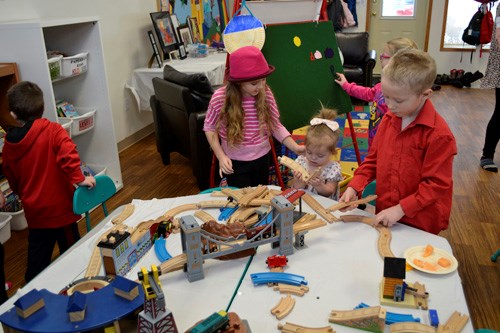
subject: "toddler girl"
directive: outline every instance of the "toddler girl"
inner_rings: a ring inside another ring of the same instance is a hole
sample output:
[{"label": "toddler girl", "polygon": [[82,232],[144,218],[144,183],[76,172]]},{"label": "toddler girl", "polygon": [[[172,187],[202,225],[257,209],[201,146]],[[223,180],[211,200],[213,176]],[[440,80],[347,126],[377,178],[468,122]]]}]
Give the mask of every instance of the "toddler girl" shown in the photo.
[{"label": "toddler girl", "polygon": [[[306,189],[314,193],[337,200],[339,191],[338,184],[343,179],[339,162],[331,160],[336,152],[336,147],[339,137],[339,126],[337,122],[332,119],[336,119],[336,113],[333,109],[322,108],[318,114],[310,121],[310,127],[308,128],[305,140],[305,156],[299,156],[296,160],[301,166],[305,168],[312,177],[306,182],[300,172],[295,172],[294,177],[293,188],[302,189]],[[321,172],[315,172],[320,168]]]}]

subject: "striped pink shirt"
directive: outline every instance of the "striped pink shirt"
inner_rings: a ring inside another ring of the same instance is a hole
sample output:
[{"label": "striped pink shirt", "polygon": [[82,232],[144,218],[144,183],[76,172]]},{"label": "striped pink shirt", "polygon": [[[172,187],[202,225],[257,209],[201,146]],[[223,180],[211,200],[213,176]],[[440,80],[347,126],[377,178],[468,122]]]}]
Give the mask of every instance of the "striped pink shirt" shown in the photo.
[{"label": "striped pink shirt", "polygon": [[[227,141],[227,136],[226,129],[223,125],[219,129],[218,134],[221,141],[221,146],[226,155],[233,160],[246,161],[252,161],[265,155],[271,149],[269,139],[269,131],[266,125],[263,126],[263,132],[261,133],[255,105],[255,97],[245,97],[242,102],[242,106],[244,110],[244,136],[243,141],[239,144],[234,146],[230,146]],[[210,131],[215,132],[217,120],[219,119],[221,109],[225,99],[225,87],[220,87],[213,95],[209,104],[204,124],[204,131],[208,132]],[[279,111],[273,94],[269,87],[266,87],[266,98],[271,111],[271,121],[277,125],[272,134],[279,142],[283,142],[284,139],[290,135],[287,129],[283,126],[279,120]]]}]

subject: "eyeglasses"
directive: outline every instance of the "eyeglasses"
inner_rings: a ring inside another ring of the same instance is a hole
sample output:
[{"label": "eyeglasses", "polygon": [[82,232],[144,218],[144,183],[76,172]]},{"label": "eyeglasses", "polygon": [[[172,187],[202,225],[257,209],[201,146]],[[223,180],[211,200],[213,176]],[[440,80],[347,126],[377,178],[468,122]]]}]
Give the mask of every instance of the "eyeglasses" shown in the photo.
[{"label": "eyeglasses", "polygon": [[392,57],[384,54],[380,54],[379,58],[381,62],[383,59],[389,59]]}]

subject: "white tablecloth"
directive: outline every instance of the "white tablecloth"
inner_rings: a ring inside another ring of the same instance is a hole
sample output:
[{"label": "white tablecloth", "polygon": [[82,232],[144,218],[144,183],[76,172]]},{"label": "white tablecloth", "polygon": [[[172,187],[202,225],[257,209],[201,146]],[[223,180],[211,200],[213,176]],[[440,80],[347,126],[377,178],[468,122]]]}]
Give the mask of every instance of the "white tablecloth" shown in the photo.
[{"label": "white tablecloth", "polygon": [[[164,64],[172,66],[174,69],[187,74],[201,73],[205,74],[213,86],[222,85],[224,81],[224,75],[226,63],[227,53],[223,52],[209,53],[208,57],[200,58],[188,58],[181,60],[176,60],[166,61]],[[144,68],[135,69],[124,87],[132,92],[137,106],[137,110],[142,111],[151,111],[150,102],[150,96],[154,95],[154,91],[152,81],[153,77],[163,77],[163,68]]]},{"label": "white tablecloth", "polygon": [[[327,322],[331,310],[350,310],[362,302],[374,306],[379,305],[379,288],[383,275],[383,262],[377,250],[378,232],[371,227],[360,223],[347,223],[337,222],[308,232],[305,236],[306,247],[288,256],[288,265],[285,272],[304,276],[310,289],[303,297],[292,296],[296,301],[295,307],[287,317],[279,321],[269,312],[284,296],[268,286],[253,286],[249,274],[268,271],[265,258],[278,252],[269,245],[260,245],[229,311],[235,312],[243,319],[247,320],[252,332],[277,332],[278,322],[288,322],[311,327],[324,327],[330,325],[337,332],[361,332],[358,330]],[[190,283],[183,271],[176,271],[160,276],[167,307],[172,310],[179,332],[183,332],[199,320],[227,307],[248,260],[247,257],[230,261],[206,260],[203,266],[204,279]],[[0,307],[0,314],[11,308],[18,296],[35,288],[40,289],[44,288],[56,293],[73,281],[82,278],[99,235],[112,226],[110,220],[118,215],[123,208],[119,208],[95,228],[70,251],[60,258]],[[460,278],[457,271],[444,275],[435,275],[414,270],[407,272],[405,281],[412,283],[417,281],[425,285],[429,295],[429,309],[436,309],[441,323],[445,322],[454,311],[469,315]],[[132,200],[136,210],[124,223],[133,227],[140,222],[156,218],[171,209],[183,204],[202,201],[223,199],[204,194],[170,199]],[[435,247],[452,252],[447,239],[403,225],[397,225],[392,228],[391,250],[397,256],[402,257],[405,249],[413,246],[431,244]],[[140,268],[160,264],[152,248],[126,276],[134,281]],[[421,319],[422,323],[429,324],[428,311],[382,305],[389,312],[410,314]],[[183,253],[179,234],[173,234],[166,240],[168,252],[173,256]],[[322,197],[316,197],[325,208],[336,202]],[[462,333],[473,333],[470,319]],[[217,218],[218,209],[208,209],[207,212]],[[187,211],[176,216],[193,215],[194,211]],[[312,212],[308,205],[303,203],[303,211]],[[355,213],[368,215],[360,210]],[[387,324],[384,332],[390,332]]]}]

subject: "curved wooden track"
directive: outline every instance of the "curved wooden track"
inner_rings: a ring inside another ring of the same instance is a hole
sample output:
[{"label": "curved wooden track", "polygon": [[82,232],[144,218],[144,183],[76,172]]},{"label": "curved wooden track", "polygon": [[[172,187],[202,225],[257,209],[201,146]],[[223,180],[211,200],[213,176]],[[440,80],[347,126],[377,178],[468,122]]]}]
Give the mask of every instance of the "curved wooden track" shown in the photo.
[{"label": "curved wooden track", "polygon": [[305,193],[302,197],[303,200],[318,214],[329,223],[333,223],[334,222],[339,220],[326,209],[315,199],[309,194]]},{"label": "curved wooden track", "polygon": [[390,245],[392,238],[392,234],[390,228],[386,227],[378,226],[380,227],[376,227],[376,229],[379,233],[379,237],[377,245],[379,254],[382,258],[382,259],[386,257],[395,257],[395,256],[392,252]]},{"label": "curved wooden track", "polygon": [[393,333],[435,333],[436,331],[434,327],[427,325],[415,322],[403,322],[399,323],[395,323],[390,325],[390,332]]},{"label": "curved wooden track", "polygon": [[325,226],[326,224],[327,223],[322,220],[318,219],[313,219],[315,220],[311,220],[299,223],[295,223],[293,226],[293,232],[294,234],[305,231],[314,229]]},{"label": "curved wooden track", "polygon": [[86,278],[90,278],[98,276],[101,268],[102,266],[102,258],[101,256],[99,247],[95,246],[88,264],[86,272],[84,276]]},{"label": "curved wooden track", "polygon": [[441,331],[438,328],[438,332],[457,332],[457,333],[462,331],[469,319],[469,316],[465,315],[466,314],[461,314],[457,311],[455,311],[449,318],[445,324]]},{"label": "curved wooden track", "polygon": [[129,203],[130,204],[127,204],[122,212],[116,217],[111,220],[112,224],[114,224],[114,225],[123,223],[126,219],[132,215],[135,209],[135,207],[133,204]]},{"label": "curved wooden track", "polygon": [[187,255],[183,253],[168,260],[163,263],[158,267],[162,274],[164,274],[177,270],[183,269],[185,263],[186,265],[187,261]]},{"label": "curved wooden track", "polygon": [[339,220],[343,222],[360,222],[365,224],[372,225],[376,222],[376,219],[374,217],[370,217],[362,215],[343,215],[339,217]]},{"label": "curved wooden track", "polygon": [[309,287],[305,286],[296,286],[284,284],[279,283],[278,285],[273,287],[274,291],[278,291],[282,294],[293,294],[298,296],[302,296],[307,292],[309,291]]},{"label": "curved wooden track", "polygon": [[279,303],[271,309],[271,314],[272,314],[279,320],[280,320],[285,317],[292,311],[295,304],[295,300],[290,295],[281,298]]},{"label": "curved wooden track", "polygon": [[295,172],[300,172],[302,175],[303,180],[306,182],[311,178],[321,172],[321,168],[316,169],[312,174],[309,174],[309,172],[297,162],[294,160],[286,156],[282,156],[278,158],[280,164],[284,165],[290,169]]},{"label": "curved wooden track", "polygon": [[287,322],[284,325],[280,323],[278,325],[278,329],[283,333],[335,333],[335,331],[329,326],[318,328],[313,328],[302,326],[295,324]]},{"label": "curved wooden track", "polygon": [[237,205],[233,202],[231,202],[227,200],[213,200],[209,201],[202,201],[197,204],[198,208],[202,209],[213,208],[236,207],[235,206]]},{"label": "curved wooden track", "polygon": [[385,311],[379,306],[370,307],[362,308],[351,310],[331,310],[330,317],[329,321],[332,322],[343,323],[343,322],[374,317],[379,317],[380,313]]},{"label": "curved wooden track", "polygon": [[163,213],[163,217],[168,219],[169,218],[174,217],[179,214],[186,211],[192,210],[196,210],[200,207],[199,206],[198,204],[184,204],[171,209],[164,214]]}]

